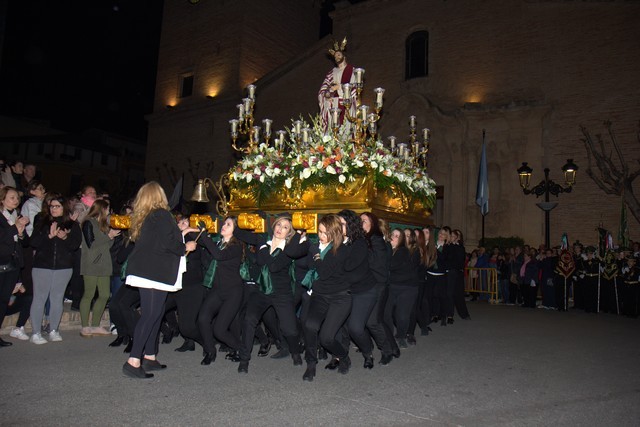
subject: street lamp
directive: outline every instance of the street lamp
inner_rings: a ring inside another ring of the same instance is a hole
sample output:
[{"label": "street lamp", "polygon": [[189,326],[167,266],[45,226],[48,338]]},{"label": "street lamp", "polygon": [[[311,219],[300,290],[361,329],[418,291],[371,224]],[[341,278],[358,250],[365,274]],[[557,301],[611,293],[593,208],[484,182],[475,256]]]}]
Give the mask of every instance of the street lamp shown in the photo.
[{"label": "street lamp", "polygon": [[561,193],[568,193],[572,191],[572,188],[575,183],[576,172],[579,168],[573,161],[573,159],[568,159],[566,164],[562,168],[564,175],[566,188],[549,179],[549,168],[544,168],[545,177],[539,184],[529,189],[533,169],[528,166],[527,162],[523,162],[521,167],[517,169],[520,185],[525,195],[534,194],[536,197],[545,196],[545,201],[535,204],[545,212],[545,247],[550,248],[550,211],[557,206],[558,202],[550,202],[549,195],[552,194],[557,197]]}]

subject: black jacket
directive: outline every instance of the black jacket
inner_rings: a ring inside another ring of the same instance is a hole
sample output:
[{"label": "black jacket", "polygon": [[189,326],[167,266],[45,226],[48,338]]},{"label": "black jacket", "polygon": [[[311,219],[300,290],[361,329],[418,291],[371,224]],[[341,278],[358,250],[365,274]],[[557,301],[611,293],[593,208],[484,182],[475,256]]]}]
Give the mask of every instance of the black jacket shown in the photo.
[{"label": "black jacket", "polygon": [[75,254],[79,249],[82,238],[80,227],[76,221],[69,221],[64,224],[60,224],[60,227],[69,227],[70,232],[65,240],[56,237],[49,239],[49,234],[51,223],[44,220],[39,222],[38,226],[33,231],[30,242],[35,251],[33,267],[54,270],[59,270],[73,268],[75,258]]},{"label": "black jacket", "polygon": [[5,265],[10,264],[14,259],[18,267],[23,267],[22,247],[28,245],[29,237],[27,233],[23,231],[23,238],[16,241],[15,236],[19,235],[16,225],[10,225],[4,215],[0,214],[0,265]]},{"label": "black jacket", "polygon": [[418,284],[418,277],[417,271],[420,261],[419,250],[415,249],[412,255],[407,247],[399,247],[392,255],[390,267],[390,285],[417,286]]},{"label": "black jacket", "polygon": [[168,210],[158,209],[149,214],[144,221],[132,252],[128,259],[126,275],[134,275],[168,285],[174,285],[177,279],[179,264],[181,256],[185,255],[185,245],[180,231],[174,218]]},{"label": "black jacket", "polygon": [[345,263],[346,276],[347,280],[350,284],[352,293],[362,293],[372,288],[375,284],[375,279],[369,264],[369,250],[366,239],[362,238],[357,240],[347,242],[346,246],[349,248],[349,254]]}]

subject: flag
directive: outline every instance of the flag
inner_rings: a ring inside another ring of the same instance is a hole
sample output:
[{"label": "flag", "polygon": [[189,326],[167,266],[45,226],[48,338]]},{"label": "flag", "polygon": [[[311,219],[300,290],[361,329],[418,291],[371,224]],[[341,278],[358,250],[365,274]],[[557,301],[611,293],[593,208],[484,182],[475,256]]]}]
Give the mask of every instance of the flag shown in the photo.
[{"label": "flag", "polygon": [[483,129],[483,141],[480,165],[478,176],[476,198],[476,204],[480,207],[482,216],[488,215],[489,210],[489,196],[488,175],[486,153],[485,131]]},{"label": "flag", "polygon": [[608,231],[601,226],[597,228],[598,234],[598,249],[597,254],[601,257],[603,258],[605,254],[606,246],[606,241],[607,241],[606,237],[608,233]]},{"label": "flag", "polygon": [[183,175],[182,175],[179,180],[178,180],[170,198],[168,201],[169,205],[170,210],[174,210],[179,206],[182,199]]},{"label": "flag", "polygon": [[629,230],[627,220],[627,212],[626,205],[622,199],[620,226],[618,234],[618,244],[623,247],[629,247]]}]

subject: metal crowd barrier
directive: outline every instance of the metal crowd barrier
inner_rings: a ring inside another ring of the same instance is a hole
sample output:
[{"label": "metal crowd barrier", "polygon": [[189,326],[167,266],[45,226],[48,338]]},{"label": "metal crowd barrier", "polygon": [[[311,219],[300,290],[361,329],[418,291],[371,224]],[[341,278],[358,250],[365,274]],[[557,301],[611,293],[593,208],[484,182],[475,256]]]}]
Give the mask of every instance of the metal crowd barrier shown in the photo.
[{"label": "metal crowd barrier", "polygon": [[465,292],[475,294],[487,294],[489,297],[489,302],[496,305],[499,301],[498,293],[499,289],[497,269],[493,268],[483,268],[467,267],[465,270]]}]

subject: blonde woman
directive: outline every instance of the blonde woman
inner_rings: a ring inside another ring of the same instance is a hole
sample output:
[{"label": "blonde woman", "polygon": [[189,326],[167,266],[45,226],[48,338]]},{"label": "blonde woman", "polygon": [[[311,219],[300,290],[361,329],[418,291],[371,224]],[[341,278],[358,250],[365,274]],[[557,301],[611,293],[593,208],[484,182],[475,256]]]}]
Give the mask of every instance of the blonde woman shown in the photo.
[{"label": "blonde woman", "polygon": [[[80,335],[86,337],[94,335],[110,335],[109,331],[100,326],[100,321],[110,294],[110,277],[113,271],[110,250],[114,238],[120,234],[119,230],[110,229],[107,219],[109,214],[109,203],[103,200],[96,200],[91,207],[82,223],[81,272],[84,282],[84,292],[80,304],[80,311],[82,328]],[[89,327],[89,317],[91,313],[91,302],[95,295],[97,288],[98,296],[94,304],[91,323]]]},{"label": "blonde woman", "polygon": [[179,291],[182,287],[182,274],[186,269],[185,253],[196,249],[196,242],[184,243],[184,235],[195,230],[187,227],[181,234],[174,218],[169,211],[167,197],[161,186],[153,181],[142,186],[138,192],[133,205],[130,232],[131,240],[135,242],[134,249],[128,259],[125,284],[139,288],[141,315],[134,332],[133,344],[129,359],[123,366],[123,374],[133,378],[150,378],[154,376],[146,371],[163,369],[167,367],[156,360],[158,346],[158,334],[161,320],[164,313],[164,306],[168,292]]}]

